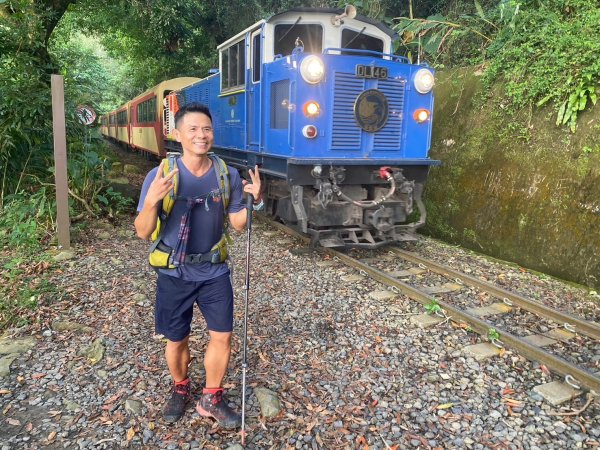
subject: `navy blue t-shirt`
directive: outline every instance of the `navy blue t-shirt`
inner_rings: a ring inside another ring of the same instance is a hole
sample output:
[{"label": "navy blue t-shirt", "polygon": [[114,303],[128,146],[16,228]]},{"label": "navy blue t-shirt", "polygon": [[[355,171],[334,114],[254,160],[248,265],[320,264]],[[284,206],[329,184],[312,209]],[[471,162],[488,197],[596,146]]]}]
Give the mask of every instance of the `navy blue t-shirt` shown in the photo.
[{"label": "navy blue t-shirt", "polygon": [[[208,199],[192,209],[190,220],[190,232],[186,250],[186,254],[206,253],[218,242],[222,235],[224,218],[222,198],[209,195],[219,190],[217,171],[214,165],[203,175],[199,177],[192,174],[178,158],[177,163],[179,179],[177,200],[167,220],[166,227],[163,234],[163,242],[174,249],[177,244],[181,218],[186,211],[188,198],[201,198]],[[191,281],[205,281],[228,273],[229,269],[227,263],[215,264],[206,261],[198,264],[186,264],[174,269],[159,269],[160,273]],[[230,185],[230,197],[228,213],[235,213],[245,208],[244,204],[241,178],[237,170],[228,165]],[[156,175],[158,166],[149,172],[144,181],[137,209],[138,213],[142,210],[145,198],[149,188]]]}]

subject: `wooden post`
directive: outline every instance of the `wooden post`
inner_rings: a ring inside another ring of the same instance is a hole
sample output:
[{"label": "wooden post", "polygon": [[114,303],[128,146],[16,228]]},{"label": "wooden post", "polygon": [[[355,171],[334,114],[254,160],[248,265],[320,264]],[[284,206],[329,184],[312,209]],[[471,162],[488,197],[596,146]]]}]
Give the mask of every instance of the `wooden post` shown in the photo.
[{"label": "wooden post", "polygon": [[70,224],[68,204],[68,185],[67,170],[66,137],[64,98],[64,81],[62,75],[51,75],[52,108],[53,116],[54,153],[55,167],[56,202],[57,204],[57,227],[58,243],[61,248],[65,250],[70,249]]}]

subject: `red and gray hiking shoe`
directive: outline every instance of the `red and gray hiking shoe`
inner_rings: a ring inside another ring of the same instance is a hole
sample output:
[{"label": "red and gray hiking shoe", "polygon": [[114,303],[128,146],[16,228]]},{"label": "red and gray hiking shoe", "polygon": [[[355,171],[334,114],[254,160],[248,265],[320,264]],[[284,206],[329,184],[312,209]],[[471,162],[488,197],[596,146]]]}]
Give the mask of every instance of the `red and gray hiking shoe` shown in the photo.
[{"label": "red and gray hiking shoe", "polygon": [[220,389],[204,389],[202,394],[196,406],[196,409],[201,416],[214,418],[223,428],[238,428],[241,424],[241,416],[228,406],[228,405],[223,398],[223,389],[219,388]]},{"label": "red and gray hiking shoe", "polygon": [[163,411],[163,417],[166,423],[174,423],[182,417],[185,411],[187,403],[191,398],[191,383],[189,378],[182,382],[174,383],[171,394],[171,396],[167,402]]}]

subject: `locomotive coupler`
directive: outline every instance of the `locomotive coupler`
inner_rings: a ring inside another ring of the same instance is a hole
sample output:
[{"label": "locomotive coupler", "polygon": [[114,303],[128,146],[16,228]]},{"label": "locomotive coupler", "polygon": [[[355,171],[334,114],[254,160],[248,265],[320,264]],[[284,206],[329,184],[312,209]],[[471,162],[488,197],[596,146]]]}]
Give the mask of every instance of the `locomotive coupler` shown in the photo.
[{"label": "locomotive coupler", "polygon": [[367,213],[371,223],[376,229],[382,232],[387,232],[391,230],[393,226],[393,212],[390,208],[386,208],[381,206],[372,212]]},{"label": "locomotive coupler", "polygon": [[318,179],[317,182],[317,186],[319,190],[317,196],[319,202],[323,208],[326,208],[329,203],[333,200],[333,195],[334,191],[330,182]]}]

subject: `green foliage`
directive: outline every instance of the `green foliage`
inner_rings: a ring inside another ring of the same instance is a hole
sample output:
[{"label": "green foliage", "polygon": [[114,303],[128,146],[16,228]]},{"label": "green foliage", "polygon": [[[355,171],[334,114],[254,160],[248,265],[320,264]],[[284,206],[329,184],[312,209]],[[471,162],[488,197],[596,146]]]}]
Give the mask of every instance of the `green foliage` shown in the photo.
[{"label": "green foliage", "polygon": [[[557,116],[556,125],[568,125],[572,132],[576,131],[577,116],[579,112],[584,110],[589,100],[592,104],[596,104],[597,98],[594,85],[591,74],[586,74],[575,89],[569,96],[567,100],[563,101],[558,110]],[[538,102],[538,106],[544,103],[548,97],[548,96]],[[571,80],[566,81],[569,84]]]},{"label": "green foliage", "polygon": [[100,194],[95,199],[104,206],[103,212],[110,218],[114,218],[127,212],[132,211],[135,206],[133,199],[124,196],[119,192],[115,191],[112,187],[109,186]]},{"label": "green foliage", "polygon": [[126,61],[117,61],[109,56],[96,36],[87,36],[76,29],[72,22],[72,15],[68,15],[55,33],[50,46],[50,51],[54,59],[60,62],[65,79],[66,91],[65,96],[77,98],[78,104],[84,104],[92,106],[99,114],[115,109],[127,100],[134,97],[143,89],[133,84],[131,77],[131,64]]},{"label": "green foliage", "polygon": [[[209,4],[187,0],[143,0],[136,2],[114,2],[105,0],[95,2],[87,1],[79,2],[70,12],[65,21],[71,27],[78,30],[85,30],[87,34],[96,35],[110,58],[126,64],[119,78],[130,87],[128,98],[132,97],[163,80],[180,76],[206,76],[209,68],[215,67],[217,62],[215,48],[223,31],[215,19],[213,9]],[[253,19],[239,4],[237,11],[243,24]]]},{"label": "green foliage", "polygon": [[90,130],[80,123],[75,113],[78,104],[87,103],[97,108],[115,102],[108,97],[99,98],[96,93],[108,91],[107,82],[114,71],[107,69],[102,59],[104,55],[96,47],[98,42],[74,32],[73,22],[66,19],[56,28],[71,0],[55,0],[50,7],[44,1],[14,0],[0,4],[0,116],[0,226],[0,244],[12,248],[36,250],[50,239],[56,215],[53,168],[52,116],[49,74],[60,69],[65,81],[65,103],[69,166],[70,211],[72,219],[105,214],[113,216],[128,206],[127,200],[109,188],[105,176],[107,172],[106,161],[100,157],[104,147],[103,141],[90,139]]},{"label": "green foliage", "polygon": [[481,4],[476,0],[472,4],[460,3],[460,10],[443,12],[441,8],[426,18],[400,17],[396,18],[397,23],[394,27],[401,37],[400,49],[406,52],[410,59],[416,61],[415,54],[422,52],[423,58],[438,66],[471,63],[485,56],[485,49],[489,44],[502,25],[501,13],[498,6],[491,8],[486,12]]},{"label": "green foliage", "polygon": [[44,240],[49,236],[48,231],[52,227],[56,213],[56,207],[53,192],[42,186],[37,192],[30,194],[23,192],[7,196],[4,207],[0,211],[0,246],[7,246],[11,248],[26,248],[32,250],[36,250],[40,248]]},{"label": "green foliage", "polygon": [[432,9],[433,14],[425,18],[398,17],[396,28],[401,37],[401,45],[412,59],[419,48],[426,60],[439,67],[481,63],[487,67],[484,79],[488,86],[498,81],[504,84],[506,96],[510,103],[503,102],[504,111],[519,109],[533,104],[540,106],[547,104],[555,108],[557,125],[565,125],[575,133],[579,113],[597,101],[597,88],[600,80],[600,11],[597,0],[552,0],[543,2],[536,0],[506,0],[482,2],[475,0],[472,2],[455,2],[453,7],[444,1]]},{"label": "green foliage", "polygon": [[0,331],[10,326],[23,326],[35,320],[35,310],[38,306],[50,303],[61,296],[55,284],[41,275],[53,266],[47,255],[30,253],[19,256],[0,258]]},{"label": "green foliage", "polygon": [[559,1],[547,2],[526,2],[513,26],[503,29],[488,49],[488,53],[493,55],[485,79],[489,83],[500,80],[505,83],[507,96],[517,108],[533,103],[539,106],[550,103],[555,108],[557,115],[556,125],[567,125],[574,133],[579,113],[589,104],[596,102],[596,87],[600,81],[600,61],[597,56],[600,52],[600,10],[595,0]]},{"label": "green foliage", "polygon": [[488,330],[487,337],[490,342],[499,340],[500,339],[500,335],[496,329],[494,328],[489,328]]},{"label": "green foliage", "polygon": [[432,298],[432,300],[426,305],[425,306],[426,313],[432,315],[430,314],[435,314],[441,312],[441,307],[437,301],[437,300]]}]

